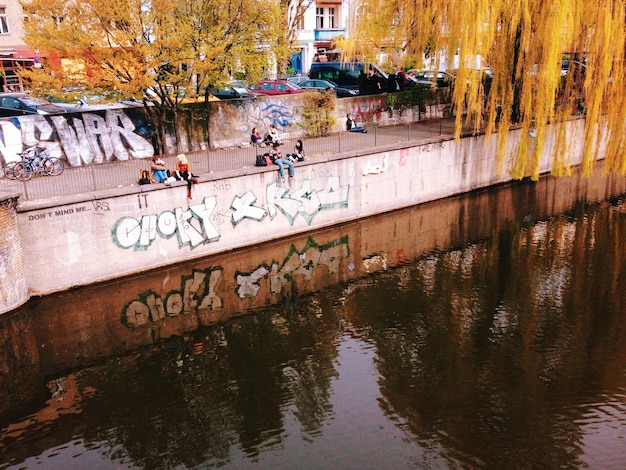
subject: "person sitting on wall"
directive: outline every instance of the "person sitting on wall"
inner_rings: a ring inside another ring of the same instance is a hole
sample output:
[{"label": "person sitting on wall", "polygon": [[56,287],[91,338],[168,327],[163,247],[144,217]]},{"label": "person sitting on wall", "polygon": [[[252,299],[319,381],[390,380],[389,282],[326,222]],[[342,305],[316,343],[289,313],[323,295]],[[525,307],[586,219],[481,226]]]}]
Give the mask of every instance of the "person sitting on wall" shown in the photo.
[{"label": "person sitting on wall", "polygon": [[296,141],[295,148],[295,159],[298,161],[304,161],[305,159],[305,155],[303,142],[300,138]]},{"label": "person sitting on wall", "polygon": [[259,146],[263,144],[263,139],[258,131],[258,130],[255,126],[252,130],[250,140],[251,145],[255,145]]},{"label": "person sitting on wall", "polygon": [[177,178],[183,180],[187,181],[188,199],[192,200],[192,193],[191,189],[193,184],[197,184],[199,181],[197,176],[192,174],[189,163],[185,155],[186,154],[180,154],[176,157],[177,159],[177,168],[176,172]]},{"label": "person sitting on wall", "polygon": [[286,165],[288,167],[289,179],[293,178],[295,174],[295,168],[293,162],[283,156],[279,149],[279,144],[274,143],[270,152],[269,151],[271,162],[279,167],[279,172],[281,179],[283,183],[285,182],[284,173],[284,166]]},{"label": "person sitting on wall", "polygon": [[277,130],[273,124],[270,124],[268,133],[265,137],[263,141],[266,145],[268,145],[272,146],[275,144],[281,145],[282,143],[280,140],[279,134]]},{"label": "person sitting on wall", "polygon": [[159,183],[163,183],[168,176],[168,172],[164,160],[157,156],[153,156],[150,167],[151,171],[151,175],[154,182]]},{"label": "person sitting on wall", "polygon": [[346,125],[346,129],[347,131],[352,132],[367,133],[367,129],[358,125],[350,113],[347,114]]}]

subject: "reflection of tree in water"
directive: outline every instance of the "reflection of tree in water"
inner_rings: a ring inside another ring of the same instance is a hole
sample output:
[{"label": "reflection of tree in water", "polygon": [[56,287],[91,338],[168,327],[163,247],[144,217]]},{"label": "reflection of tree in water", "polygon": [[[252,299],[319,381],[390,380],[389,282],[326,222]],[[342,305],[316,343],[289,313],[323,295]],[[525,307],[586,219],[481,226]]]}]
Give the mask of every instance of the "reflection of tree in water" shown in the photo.
[{"label": "reflection of tree in water", "polygon": [[[334,376],[335,338],[341,333],[332,319],[328,322],[314,314],[319,308],[312,298],[298,305],[298,314],[287,317],[268,311],[198,331],[194,335],[173,339],[159,347],[81,371],[78,375],[79,386],[96,388],[95,396],[86,402],[81,419],[88,423],[83,431],[86,442],[109,441],[111,448],[122,448],[132,462],[146,468],[170,468],[180,465],[191,467],[208,463],[219,465],[228,462],[232,446],[240,446],[252,459],[264,447],[280,442],[285,409],[292,407],[305,432],[315,432],[329,412],[328,391],[330,379]],[[112,458],[127,460],[121,455]]]},{"label": "reflection of tree in water", "polygon": [[420,444],[428,449],[442,444],[446,458],[493,468],[540,466],[547,468],[580,466],[582,438],[579,420],[586,410],[578,404],[603,401],[600,395],[618,393],[626,387],[623,358],[626,354],[626,306],[616,291],[625,285],[626,252],[618,240],[626,238],[626,216],[606,206],[585,207],[582,203],[568,216],[498,233],[485,242],[430,257],[378,276],[375,291],[355,283],[349,302],[355,327],[366,327],[377,348],[383,411],[403,418]]}]

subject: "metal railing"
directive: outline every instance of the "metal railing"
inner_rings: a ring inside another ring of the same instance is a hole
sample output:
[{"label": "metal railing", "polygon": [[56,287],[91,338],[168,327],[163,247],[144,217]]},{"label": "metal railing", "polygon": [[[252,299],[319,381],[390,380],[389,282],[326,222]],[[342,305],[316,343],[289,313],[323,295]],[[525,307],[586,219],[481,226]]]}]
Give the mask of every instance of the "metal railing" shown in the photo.
[{"label": "metal railing", "polygon": [[[140,171],[150,167],[150,162],[145,159],[134,159],[80,167],[66,168],[60,176],[36,176],[27,181],[18,181],[4,177],[0,179],[0,189],[11,190],[22,194],[22,200],[34,200],[45,199],[100,190],[137,185]],[[320,156],[351,152],[357,153],[367,149],[413,141],[426,141],[452,137],[454,133],[454,119],[428,119],[411,124],[369,128],[367,133],[342,132],[323,137],[303,138],[305,153],[309,160]],[[185,152],[194,174],[203,175],[254,166],[256,155],[269,151],[269,148],[243,144],[237,147]],[[297,139],[288,139],[281,147],[282,153],[295,153],[295,144]],[[176,155],[166,155],[164,159],[168,168],[176,169]]]}]

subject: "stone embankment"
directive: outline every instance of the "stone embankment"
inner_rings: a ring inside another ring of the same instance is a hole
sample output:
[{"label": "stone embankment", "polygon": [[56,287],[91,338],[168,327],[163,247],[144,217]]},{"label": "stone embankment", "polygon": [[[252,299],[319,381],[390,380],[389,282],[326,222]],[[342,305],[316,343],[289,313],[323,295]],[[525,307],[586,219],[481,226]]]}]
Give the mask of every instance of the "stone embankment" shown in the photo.
[{"label": "stone embankment", "polygon": [[[170,187],[159,185],[138,186],[81,194],[17,208],[15,196],[4,195],[1,203],[0,224],[8,234],[3,241],[0,263],[4,266],[0,312],[10,311],[33,296],[39,296],[112,279],[252,245],[262,247],[275,239],[294,235],[511,181],[507,172],[498,170],[496,140],[479,135],[456,140],[445,138],[392,144],[363,151],[320,156],[297,164],[295,178],[283,184],[275,167],[252,167],[205,175],[193,189],[192,200],[188,199],[185,185]],[[581,135],[582,121],[571,121],[567,125],[572,136]],[[581,152],[581,142],[570,146],[571,161],[575,165]],[[541,160],[541,173],[547,173],[551,166],[547,153]],[[512,131],[509,139],[513,144],[522,137],[519,131]],[[549,148],[555,129],[551,129],[545,148]],[[415,227],[415,233],[418,238],[420,227]]]}]

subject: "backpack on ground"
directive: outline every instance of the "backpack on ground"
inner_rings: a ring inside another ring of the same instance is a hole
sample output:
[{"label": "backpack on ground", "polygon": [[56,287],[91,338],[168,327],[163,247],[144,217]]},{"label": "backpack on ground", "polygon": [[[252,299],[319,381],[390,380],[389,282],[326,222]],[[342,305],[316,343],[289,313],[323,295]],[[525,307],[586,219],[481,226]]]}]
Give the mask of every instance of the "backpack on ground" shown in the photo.
[{"label": "backpack on ground", "polygon": [[256,157],[255,166],[267,166],[272,164],[272,161],[269,153],[264,153],[266,154],[258,155]]},{"label": "backpack on ground", "polygon": [[267,163],[264,155],[256,155],[255,167],[256,166],[267,166]]},{"label": "backpack on ground", "polygon": [[151,183],[150,179],[150,175],[148,171],[149,170],[143,169],[140,171],[139,178],[139,182],[138,180],[139,185],[149,184]]}]

